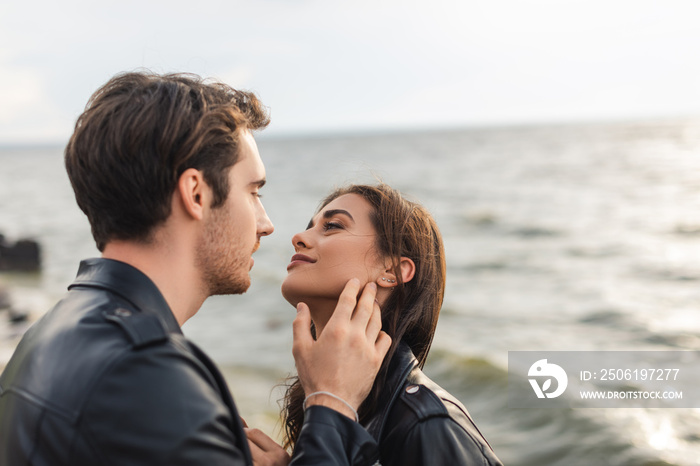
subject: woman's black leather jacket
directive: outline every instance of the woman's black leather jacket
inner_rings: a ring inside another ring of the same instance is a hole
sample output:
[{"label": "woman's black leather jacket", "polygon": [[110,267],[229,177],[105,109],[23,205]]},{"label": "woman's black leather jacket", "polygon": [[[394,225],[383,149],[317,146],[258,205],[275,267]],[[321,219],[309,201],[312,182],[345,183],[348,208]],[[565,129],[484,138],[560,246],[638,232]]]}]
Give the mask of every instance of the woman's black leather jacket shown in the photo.
[{"label": "woman's black leather jacket", "polygon": [[406,344],[402,342],[393,357],[389,367],[387,383],[379,401],[380,411],[366,425],[369,432],[379,443],[380,454],[379,463],[384,466],[395,465],[407,466],[420,465],[473,465],[496,466],[502,464],[478,429],[465,408],[459,401],[423,374],[414,355]]}]

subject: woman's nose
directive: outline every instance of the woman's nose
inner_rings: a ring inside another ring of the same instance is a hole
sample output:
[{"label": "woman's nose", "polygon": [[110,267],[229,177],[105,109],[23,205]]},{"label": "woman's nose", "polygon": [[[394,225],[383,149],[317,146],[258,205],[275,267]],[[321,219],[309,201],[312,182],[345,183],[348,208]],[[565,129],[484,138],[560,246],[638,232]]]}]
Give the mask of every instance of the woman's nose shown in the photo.
[{"label": "woman's nose", "polygon": [[296,250],[309,247],[309,241],[306,235],[307,231],[303,231],[293,235],[292,239],[292,243],[295,249]]}]

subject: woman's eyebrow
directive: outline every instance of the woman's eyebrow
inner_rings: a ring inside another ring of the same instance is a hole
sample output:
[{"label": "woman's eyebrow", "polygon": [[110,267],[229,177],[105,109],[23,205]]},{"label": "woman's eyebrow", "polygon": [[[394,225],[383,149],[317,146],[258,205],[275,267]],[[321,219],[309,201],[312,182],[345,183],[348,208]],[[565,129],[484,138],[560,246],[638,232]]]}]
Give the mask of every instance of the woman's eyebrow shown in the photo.
[{"label": "woman's eyebrow", "polygon": [[[355,222],[353,217],[347,210],[341,209],[331,209],[333,210],[328,210],[323,213],[323,218],[327,219],[339,214],[347,216],[354,224]],[[307,230],[313,227],[315,222],[311,219],[307,226]]]},{"label": "woman's eyebrow", "polygon": [[323,217],[327,219],[339,214],[346,215],[351,221],[355,222],[353,217],[352,216],[347,210],[339,209],[334,209],[332,210],[328,210],[324,212]]}]

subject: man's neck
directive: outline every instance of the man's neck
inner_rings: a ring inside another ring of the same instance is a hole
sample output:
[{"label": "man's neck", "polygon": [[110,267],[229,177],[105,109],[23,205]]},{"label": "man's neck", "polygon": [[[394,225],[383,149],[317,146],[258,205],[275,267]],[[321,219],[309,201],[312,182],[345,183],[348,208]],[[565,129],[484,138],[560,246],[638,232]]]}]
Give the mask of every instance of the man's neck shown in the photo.
[{"label": "man's neck", "polygon": [[171,243],[166,247],[163,242],[154,244],[144,244],[131,241],[111,241],[106,246],[101,257],[123,262],[135,267],[151,279],[164,297],[180,326],[181,326],[198,311],[207,296],[200,277],[194,265],[194,260],[191,253]]}]

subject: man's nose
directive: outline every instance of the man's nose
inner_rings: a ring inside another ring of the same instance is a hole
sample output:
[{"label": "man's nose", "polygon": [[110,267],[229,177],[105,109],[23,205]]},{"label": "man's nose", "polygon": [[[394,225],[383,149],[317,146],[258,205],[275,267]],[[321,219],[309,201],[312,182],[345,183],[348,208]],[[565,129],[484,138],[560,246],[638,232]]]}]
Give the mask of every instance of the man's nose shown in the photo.
[{"label": "man's nose", "polygon": [[262,216],[258,224],[258,232],[259,236],[268,236],[274,232],[274,226],[267,214],[264,208],[262,212]]}]

